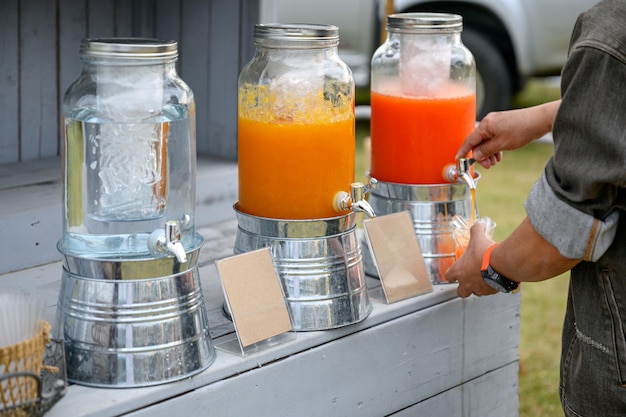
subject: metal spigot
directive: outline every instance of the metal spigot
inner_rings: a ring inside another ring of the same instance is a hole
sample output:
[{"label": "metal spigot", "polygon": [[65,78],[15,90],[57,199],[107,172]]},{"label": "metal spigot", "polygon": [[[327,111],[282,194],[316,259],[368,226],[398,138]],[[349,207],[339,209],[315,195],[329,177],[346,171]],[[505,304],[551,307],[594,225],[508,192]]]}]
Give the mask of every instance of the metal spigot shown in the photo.
[{"label": "metal spigot", "polygon": [[444,168],[444,179],[450,182],[465,182],[471,190],[476,188],[476,184],[474,180],[469,171],[471,166],[476,160],[472,158],[459,158],[456,162],[456,166],[451,164]]},{"label": "metal spigot", "polygon": [[174,256],[181,263],[187,262],[186,252],[184,247],[181,242],[181,234],[179,221],[167,221],[165,224],[164,229],[157,229],[150,234],[148,241],[148,247],[151,253],[156,255],[167,254]]},{"label": "metal spigot", "polygon": [[368,185],[361,182],[356,182],[351,184],[351,189],[350,193],[343,191],[337,193],[334,203],[334,207],[336,211],[352,210],[354,212],[365,212],[370,218],[374,218],[376,215],[373,209],[367,200],[365,199],[366,195],[371,189],[376,188],[378,181],[374,178],[370,178]]}]

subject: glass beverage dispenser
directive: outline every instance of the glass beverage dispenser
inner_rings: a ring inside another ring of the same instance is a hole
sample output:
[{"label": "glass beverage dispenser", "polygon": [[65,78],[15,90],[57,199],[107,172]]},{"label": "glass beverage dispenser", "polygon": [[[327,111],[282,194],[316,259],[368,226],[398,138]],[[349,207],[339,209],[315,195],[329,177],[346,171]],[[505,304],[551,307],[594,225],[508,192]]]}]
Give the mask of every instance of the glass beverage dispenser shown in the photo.
[{"label": "glass beverage dispenser", "polygon": [[175,65],[178,55],[176,42],[135,38],[111,38],[107,39],[86,39],[81,42],[80,55],[83,66],[81,75],[66,91],[63,106],[64,129],[63,172],[64,182],[63,233],[57,246],[64,259],[63,277],[57,312],[58,337],[65,339],[69,379],[86,385],[127,387],[150,385],[183,378],[210,366],[215,356],[209,332],[196,261],[204,239],[195,231],[195,183],[196,179],[195,108],[192,90],[177,76]]},{"label": "glass beverage dispenser", "polygon": [[345,325],[364,319],[371,310],[365,286],[360,249],[355,233],[355,211],[375,215],[364,197],[371,185],[354,182],[355,154],[354,82],[349,68],[338,57],[338,28],[330,25],[257,24],[254,29],[256,51],[254,57],[242,70],[239,77],[238,134],[239,200],[235,205],[239,226],[235,248],[236,254],[269,246],[281,278],[295,330],[317,330]]},{"label": "glass beverage dispenser", "polygon": [[[379,215],[406,210],[411,211],[417,236],[433,283],[444,283],[443,273],[454,261],[454,244],[451,234],[451,219],[456,213],[469,218],[475,207],[472,197],[475,189],[475,179],[472,166],[455,160],[456,151],[475,125],[476,111],[475,88],[476,84],[474,58],[461,42],[462,16],[438,13],[400,13],[387,16],[387,41],[377,49],[372,58],[371,89],[371,175],[378,180],[378,186],[370,195],[370,204]],[[376,275],[371,261],[367,260],[367,272]]]}]

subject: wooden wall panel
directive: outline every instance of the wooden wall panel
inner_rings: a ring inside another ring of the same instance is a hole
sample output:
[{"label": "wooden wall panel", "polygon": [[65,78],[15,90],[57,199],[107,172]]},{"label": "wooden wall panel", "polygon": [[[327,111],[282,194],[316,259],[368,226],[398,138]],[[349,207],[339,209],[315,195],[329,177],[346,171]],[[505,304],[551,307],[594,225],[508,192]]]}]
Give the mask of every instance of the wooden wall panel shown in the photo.
[{"label": "wooden wall panel", "polygon": [[19,157],[19,133],[18,128],[19,124],[18,109],[19,98],[18,93],[19,78],[18,67],[19,58],[18,51],[18,39],[16,35],[18,28],[18,12],[17,1],[0,1],[0,127],[0,163],[17,161]]},{"label": "wooden wall panel", "polygon": [[62,128],[61,121],[63,95],[68,87],[80,74],[79,47],[83,37],[136,36],[172,39],[179,41],[179,73],[195,92],[197,110],[197,139],[199,152],[236,161],[236,84],[240,68],[252,56],[252,28],[259,18],[261,0],[14,0],[0,2],[0,124],[3,128],[0,138],[0,164],[60,156]]},{"label": "wooden wall panel", "polygon": [[233,7],[231,0],[214,0],[211,4],[211,9],[209,25],[213,28],[214,33],[219,33],[223,36],[209,36],[209,47],[208,51],[211,65],[207,67],[208,86],[220,86],[213,92],[209,91],[206,116],[209,122],[208,124],[207,141],[203,143],[202,151],[212,150],[218,155],[232,158],[237,156],[237,138],[236,131],[237,115],[237,89],[238,71],[234,73],[233,68],[240,68],[241,61],[238,47],[240,30],[232,30],[232,28],[240,28],[242,7]]},{"label": "wooden wall panel", "polygon": [[[67,0],[59,3],[58,56],[59,91],[57,104],[59,109],[59,115],[62,116],[62,105],[65,92],[74,80],[76,80],[80,74],[81,70],[81,64],[79,60],[79,44],[81,39],[87,36],[87,20],[85,17],[87,13],[87,5],[85,0]],[[61,122],[59,127],[58,138],[62,137],[63,124]]]},{"label": "wooden wall panel", "polygon": [[87,5],[86,16],[88,31],[87,36],[92,37],[108,37],[115,36],[115,2],[113,1],[92,0],[88,0]]},{"label": "wooden wall panel", "polygon": [[[180,41],[181,37],[182,15],[181,9],[183,0],[155,0],[153,20],[153,31],[155,37]],[[179,61],[178,68],[180,72],[180,62],[184,60],[185,50],[181,49],[179,44]]]},{"label": "wooden wall panel", "polygon": [[19,68],[20,79],[19,92],[19,144],[20,152],[19,159],[23,161],[43,158],[58,154],[60,147],[60,141],[58,136],[59,116],[57,105],[58,101],[56,34],[56,3],[46,0],[37,0],[28,2],[20,2],[19,13],[19,43],[20,47]]},{"label": "wooden wall panel", "polygon": [[180,76],[191,88],[194,92],[196,107],[196,124],[197,148],[199,153],[208,153],[208,149],[205,145],[208,134],[207,120],[209,85],[208,81],[209,65],[209,38],[208,34],[210,6],[209,2],[190,1],[183,1],[181,11],[181,27],[178,41],[181,54],[178,65]]}]

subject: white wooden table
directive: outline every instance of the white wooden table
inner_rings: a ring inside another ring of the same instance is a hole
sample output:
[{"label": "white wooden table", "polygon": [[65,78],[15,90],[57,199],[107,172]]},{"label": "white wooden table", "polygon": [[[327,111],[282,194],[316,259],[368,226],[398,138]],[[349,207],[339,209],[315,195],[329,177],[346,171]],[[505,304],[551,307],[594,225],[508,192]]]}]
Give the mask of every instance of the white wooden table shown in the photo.
[{"label": "white wooden table", "polygon": [[[359,323],[332,330],[296,333],[293,340],[244,357],[218,349],[216,361],[205,371],[183,380],[151,387],[127,389],[99,388],[71,385],[66,394],[45,416],[51,417],[114,416],[144,417],[167,416],[183,417],[199,415],[224,417],[261,416],[373,416],[513,417],[518,415],[518,351],[520,324],[520,294],[461,299],[456,298],[456,285],[436,286],[431,293],[392,304],[385,304],[379,281],[368,277],[367,282],[373,310],[369,317]],[[233,336],[233,324],[222,314],[223,296],[214,261],[232,255],[237,225],[234,219],[224,219],[222,214],[233,202],[232,173],[237,167],[217,166],[218,175],[208,179],[201,168],[198,180],[198,218],[219,219],[198,229],[206,239],[200,255],[200,272],[213,342],[217,345]],[[54,324],[62,266],[57,260],[43,265],[0,274],[0,290],[28,289],[49,300],[45,319]],[[42,215],[40,224],[61,222],[56,205],[52,212]],[[14,192],[24,193],[33,187],[17,190],[9,188],[0,191],[0,202]],[[39,241],[56,240],[61,236],[42,236],[41,230],[33,234]],[[24,256],[24,252],[3,252],[2,262],[11,262],[7,254]],[[9,229],[18,227],[7,216],[0,216]],[[26,207],[16,215],[28,218],[30,210]],[[61,204],[58,195],[54,204]]]}]

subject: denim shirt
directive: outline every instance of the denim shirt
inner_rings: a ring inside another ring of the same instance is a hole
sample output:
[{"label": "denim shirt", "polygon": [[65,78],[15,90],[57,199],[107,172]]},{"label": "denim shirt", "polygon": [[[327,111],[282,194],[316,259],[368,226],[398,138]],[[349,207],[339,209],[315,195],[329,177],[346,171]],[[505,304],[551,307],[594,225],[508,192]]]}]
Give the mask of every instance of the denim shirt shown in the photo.
[{"label": "denim shirt", "polygon": [[[574,29],[570,46],[570,55],[562,73],[562,101],[553,125],[554,155],[547,164],[543,175],[533,188],[526,202],[527,214],[536,231],[568,258],[597,261],[614,242],[618,223],[626,208],[626,5],[623,0],[604,1],[580,17]],[[626,244],[622,237],[621,244]]]},{"label": "denim shirt", "polygon": [[565,416],[626,416],[626,0],[604,0],[579,17],[573,32],[568,60],[562,71],[561,104],[553,124],[554,154],[547,164],[542,176],[533,187],[526,202],[526,212],[536,231],[567,257],[582,260],[571,272],[567,310],[563,327],[560,392]]}]

